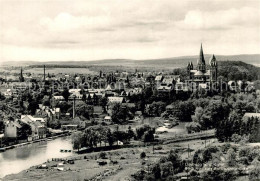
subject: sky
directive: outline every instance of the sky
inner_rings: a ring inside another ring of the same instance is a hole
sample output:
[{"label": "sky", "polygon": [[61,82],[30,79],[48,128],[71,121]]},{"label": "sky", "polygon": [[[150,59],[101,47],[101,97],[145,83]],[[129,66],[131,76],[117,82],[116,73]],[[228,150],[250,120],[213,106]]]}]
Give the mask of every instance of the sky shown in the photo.
[{"label": "sky", "polygon": [[205,54],[229,55],[238,54],[260,54],[260,0],[162,0],[0,0],[0,62],[13,61],[63,61],[113,59],[152,59],[191,55],[199,55],[200,43],[202,43]]}]

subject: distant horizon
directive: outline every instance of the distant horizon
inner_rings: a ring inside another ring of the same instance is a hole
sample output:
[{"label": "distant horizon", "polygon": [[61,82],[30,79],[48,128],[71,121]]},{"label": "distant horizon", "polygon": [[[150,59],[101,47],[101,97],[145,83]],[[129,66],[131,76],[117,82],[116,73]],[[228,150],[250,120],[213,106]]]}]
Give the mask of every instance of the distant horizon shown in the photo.
[{"label": "distant horizon", "polygon": [[[105,59],[87,60],[16,60],[4,61],[1,63],[14,62],[62,62],[90,62],[112,60],[122,60],[141,61],[158,60],[165,59],[169,59],[186,58],[194,58],[200,55],[185,55],[181,56],[165,57],[158,58],[144,59],[139,59],[121,58],[109,58]],[[226,54],[228,55],[220,54],[214,54],[217,58],[217,56],[227,56],[225,57],[232,56],[260,56],[260,54],[255,53],[253,54]],[[213,54],[212,54],[205,53],[204,56],[212,56]],[[241,61],[243,60],[239,60],[237,61]],[[259,60],[260,62],[260,59]]]}]

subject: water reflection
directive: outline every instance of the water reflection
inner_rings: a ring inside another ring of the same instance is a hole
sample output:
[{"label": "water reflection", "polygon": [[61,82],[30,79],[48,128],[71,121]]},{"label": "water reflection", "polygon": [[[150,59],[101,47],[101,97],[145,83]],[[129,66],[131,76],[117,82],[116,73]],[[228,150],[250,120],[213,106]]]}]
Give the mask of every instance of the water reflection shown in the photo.
[{"label": "water reflection", "polygon": [[0,153],[0,178],[4,177],[6,175],[14,173],[17,173],[34,165],[37,165],[44,162],[48,159],[55,158],[60,158],[72,155],[74,153],[62,153],[61,154],[60,149],[66,149],[71,150],[72,148],[71,142],[69,137],[65,138],[58,138],[54,140],[46,142],[40,142],[9,150],[5,151],[7,152]]}]

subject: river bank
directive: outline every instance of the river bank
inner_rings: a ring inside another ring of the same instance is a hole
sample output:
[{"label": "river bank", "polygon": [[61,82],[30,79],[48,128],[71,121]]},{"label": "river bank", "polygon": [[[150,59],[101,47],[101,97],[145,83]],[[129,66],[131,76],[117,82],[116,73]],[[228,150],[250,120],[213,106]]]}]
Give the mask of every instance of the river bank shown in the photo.
[{"label": "river bank", "polygon": [[61,149],[66,150],[72,150],[71,138],[68,136],[63,135],[62,137],[60,136],[56,136],[46,141],[40,141],[21,146],[6,150],[5,152],[1,152],[0,155],[0,178],[2,178],[7,175],[10,174],[14,174],[18,173],[23,170],[30,168],[32,166],[40,164],[51,158],[62,158],[70,156],[74,154],[74,152],[62,152],[60,151]]},{"label": "river bank", "polygon": [[0,152],[3,152],[7,150],[23,146],[28,145],[34,143],[45,141],[49,141],[54,139],[56,138],[68,136],[70,135],[70,132],[63,132],[65,133],[61,133],[61,134],[48,137],[40,139],[29,141],[22,143],[20,143],[8,146],[2,147],[0,148]]},{"label": "river bank", "polygon": [[[17,174],[8,175],[3,178],[4,181],[9,180],[26,180],[31,181],[36,180],[40,181],[53,180],[80,180],[126,180],[131,177],[131,175],[140,169],[146,167],[150,164],[155,162],[163,156],[169,153],[170,149],[179,149],[182,153],[182,157],[185,158],[188,156],[187,147],[189,144],[192,151],[204,146],[204,141],[200,140],[193,140],[179,143],[170,143],[166,145],[162,145],[152,146],[143,146],[131,148],[123,148],[115,150],[105,151],[106,155],[106,159],[100,159],[100,153],[101,152],[96,152],[88,153],[77,155],[72,155],[65,158],[65,160],[73,160],[75,164],[71,164],[65,161],[63,165],[63,171],[57,169],[57,166],[63,161],[52,161],[52,159],[46,160],[40,164],[33,166],[28,169],[21,172]],[[140,155],[141,151],[146,153],[146,159],[140,159]],[[46,169],[38,169],[42,164],[46,165]],[[104,166],[99,164],[100,160],[104,162]]]}]

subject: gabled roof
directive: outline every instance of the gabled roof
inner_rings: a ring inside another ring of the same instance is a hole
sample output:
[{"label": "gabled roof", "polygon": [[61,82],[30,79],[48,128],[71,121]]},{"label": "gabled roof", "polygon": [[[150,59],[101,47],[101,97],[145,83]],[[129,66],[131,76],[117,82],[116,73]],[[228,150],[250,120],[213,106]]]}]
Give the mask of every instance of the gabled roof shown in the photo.
[{"label": "gabled roof", "polygon": [[155,77],[155,81],[161,81],[162,79],[162,75],[159,75]]},{"label": "gabled roof", "polygon": [[53,96],[54,99],[59,100],[64,100],[64,97],[62,96]]},{"label": "gabled roof", "polygon": [[260,120],[260,113],[246,113],[245,112],[244,117],[249,118],[254,117],[255,118],[259,118]]},{"label": "gabled roof", "polygon": [[111,116],[105,116],[104,119],[109,120],[107,119],[111,119]]},{"label": "gabled roof", "polygon": [[45,120],[42,118],[38,117],[36,118],[30,115],[21,115],[21,122],[26,123],[24,124],[28,124],[32,122],[38,122],[45,123]]},{"label": "gabled roof", "polygon": [[111,103],[122,103],[123,101],[123,97],[108,97],[108,102]]},{"label": "gabled roof", "polygon": [[198,71],[193,75],[197,76],[201,76],[205,74],[204,73],[200,71]]},{"label": "gabled roof", "polygon": [[18,128],[19,128],[23,127],[16,121],[6,121],[5,125],[6,124],[12,124]]},{"label": "gabled roof", "polygon": [[213,54],[209,61],[209,65],[213,66],[214,65],[216,64],[216,59],[214,55],[215,54]]}]

